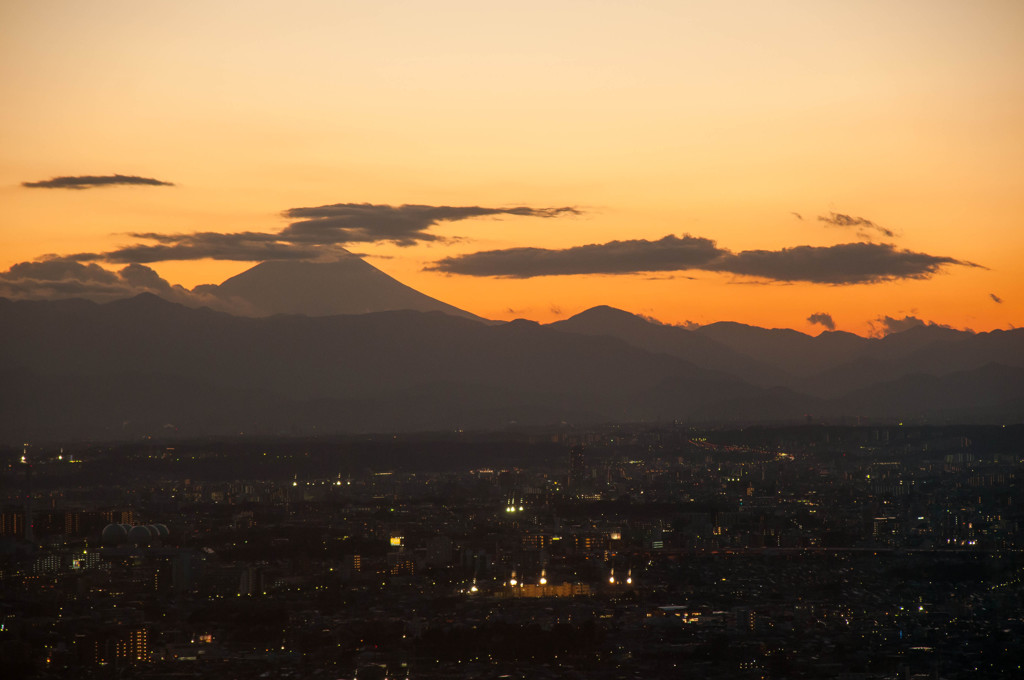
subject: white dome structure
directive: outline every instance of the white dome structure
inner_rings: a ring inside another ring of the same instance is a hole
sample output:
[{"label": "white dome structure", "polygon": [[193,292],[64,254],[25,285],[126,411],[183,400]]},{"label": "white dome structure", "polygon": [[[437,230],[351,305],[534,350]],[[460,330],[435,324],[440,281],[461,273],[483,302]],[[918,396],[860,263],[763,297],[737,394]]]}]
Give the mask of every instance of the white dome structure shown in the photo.
[{"label": "white dome structure", "polygon": [[143,525],[138,525],[133,527],[128,531],[127,538],[128,542],[138,545],[146,545],[150,543],[153,537],[153,535],[148,527]]},{"label": "white dome structure", "polygon": [[101,543],[104,545],[119,545],[125,542],[128,536],[128,532],[122,524],[113,523],[105,526],[101,533]]}]

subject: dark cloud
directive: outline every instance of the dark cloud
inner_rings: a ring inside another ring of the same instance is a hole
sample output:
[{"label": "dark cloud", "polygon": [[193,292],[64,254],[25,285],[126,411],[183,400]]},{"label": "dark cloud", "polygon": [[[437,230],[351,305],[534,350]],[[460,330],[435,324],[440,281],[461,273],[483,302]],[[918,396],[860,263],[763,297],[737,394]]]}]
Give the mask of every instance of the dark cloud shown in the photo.
[{"label": "dark cloud", "polygon": [[822,326],[831,331],[835,331],[835,324],[833,319],[829,313],[819,312],[810,315],[807,319],[808,322],[812,324],[817,324]]},{"label": "dark cloud", "polygon": [[53,260],[46,260],[35,262],[24,262],[15,264],[6,272],[0,273],[0,296],[12,298],[37,298],[66,297],[81,292],[88,296],[117,296],[125,287],[119,276],[95,264],[84,265],[76,262]]},{"label": "dark cloud", "polygon": [[143,292],[170,293],[173,288],[154,271],[142,265],[131,265],[118,272],[108,271],[95,264],[85,264],[62,260],[44,260],[36,262],[25,262],[13,265],[7,272],[0,272],[0,296],[14,298],[43,299],[70,297],[83,297],[100,301],[130,296]]},{"label": "dark cloud", "polygon": [[665,323],[652,315],[645,314],[641,313],[637,313],[636,316],[651,324],[659,326],[663,326],[670,325]]},{"label": "dark cloud", "polygon": [[46,300],[70,298],[83,298],[99,302],[104,302],[131,297],[146,292],[156,294],[170,301],[195,307],[204,306],[237,314],[251,314],[252,310],[248,304],[238,300],[221,298],[200,290],[190,291],[178,285],[172,285],[150,268],[140,264],[131,264],[117,271],[109,271],[94,263],[84,264],[64,259],[47,259],[39,261],[15,264],[7,272],[0,272],[0,297],[15,299]]},{"label": "dark cloud", "polygon": [[255,232],[224,233],[210,232],[201,232],[189,234],[174,234],[132,233],[130,237],[142,240],[156,241],[156,244],[136,244],[101,253],[80,253],[66,256],[61,259],[76,261],[104,261],[112,263],[151,263],[174,260],[213,259],[231,261],[256,261],[293,259],[311,259],[345,252],[342,248],[312,243],[293,243],[277,235]]},{"label": "dark cloud", "polygon": [[708,269],[775,281],[820,283],[838,285],[873,283],[904,279],[926,279],[937,273],[944,267],[951,265],[975,267],[980,265],[943,256],[937,256],[900,249],[891,244],[849,243],[825,247],[799,246],[773,251],[755,250],[726,255]]},{"label": "dark cloud", "polygon": [[918,326],[925,326],[949,329],[953,327],[924,320],[914,316],[906,315],[901,318],[885,315],[868,322],[872,329],[872,335],[878,337],[882,337],[890,334],[902,332]]},{"label": "dark cloud", "polygon": [[140,264],[130,264],[119,271],[118,274],[122,281],[136,289],[148,290],[156,293],[165,295],[171,293],[173,289],[171,285],[157,274],[153,269]]},{"label": "dark cloud", "polygon": [[476,217],[508,215],[549,218],[580,213],[576,209],[568,207],[539,209],[522,206],[506,208],[405,205],[398,206],[350,203],[291,209],[283,213],[286,218],[303,218],[282,230],[280,238],[298,243],[315,243],[390,242],[400,246],[411,246],[418,242],[441,240],[427,230],[441,222],[459,221]]},{"label": "dark cloud", "polygon": [[705,269],[724,254],[712,240],[686,235],[679,237],[669,235],[657,241],[631,240],[579,246],[558,250],[526,247],[487,251],[444,258],[426,269],[458,274],[510,278],[528,278],[541,276],[581,274],[619,274],[641,272]]},{"label": "dark cloud", "polygon": [[44,281],[66,280],[94,281],[109,283],[117,280],[116,274],[108,271],[95,264],[84,265],[74,262],[65,261],[58,259],[45,259],[40,261],[18,263],[12,266],[8,272],[0,274],[3,279],[30,279]]},{"label": "dark cloud", "polygon": [[915,316],[906,315],[901,318],[897,318],[886,315],[878,317],[874,321],[869,322],[873,330],[873,335],[882,336],[905,331],[918,326],[929,325],[925,321]]},{"label": "dark cloud", "polygon": [[575,208],[533,208],[525,207],[499,208],[402,205],[337,204],[310,208],[295,208],[283,213],[288,217],[306,217],[310,219],[293,223],[276,233],[250,232],[225,233],[201,232],[183,234],[131,233],[130,237],[142,242],[99,253],[79,253],[58,258],[66,261],[114,263],[118,264],[207,259],[235,261],[298,260],[330,258],[350,254],[342,245],[357,242],[390,242],[406,246],[421,241],[438,240],[437,236],[425,231],[436,224],[484,216],[510,215],[546,218],[579,214]]},{"label": "dark cloud", "polygon": [[890,244],[853,243],[824,247],[800,246],[773,251],[757,250],[734,253],[720,248],[710,239],[686,235],[679,237],[669,235],[657,241],[637,240],[619,241],[560,249],[520,248],[485,251],[441,259],[426,269],[456,274],[510,278],[581,274],[619,274],[659,271],[702,270],[729,273],[771,281],[820,283],[838,285],[881,282],[902,279],[925,279],[949,265],[980,266],[952,258],[898,249]]},{"label": "dark cloud", "polygon": [[817,220],[833,227],[850,228],[855,228],[859,236],[868,240],[872,239],[868,231],[872,231],[882,235],[888,238],[894,238],[898,235],[893,231],[887,228],[881,226],[865,218],[832,212],[827,216],[818,216]]},{"label": "dark cloud", "polygon": [[30,188],[65,189],[73,189],[77,190],[94,188],[103,186],[120,185],[175,186],[171,183],[151,178],[137,176],[114,174],[116,175],[86,176],[62,176],[35,182],[23,182],[21,186]]},{"label": "dark cloud", "polygon": [[1003,303],[1003,299],[993,293],[988,294],[992,300],[998,304],[1002,304]]},{"label": "dark cloud", "polygon": [[792,215],[797,219],[801,221],[803,221],[804,217],[803,219],[803,215],[797,212],[791,212]]}]

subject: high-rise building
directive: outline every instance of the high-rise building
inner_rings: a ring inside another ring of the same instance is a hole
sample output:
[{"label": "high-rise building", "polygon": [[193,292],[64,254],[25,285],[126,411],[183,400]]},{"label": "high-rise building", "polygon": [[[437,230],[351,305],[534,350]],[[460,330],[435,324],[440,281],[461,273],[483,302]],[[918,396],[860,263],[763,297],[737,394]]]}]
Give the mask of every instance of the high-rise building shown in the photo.
[{"label": "high-rise building", "polygon": [[0,536],[16,537],[24,534],[24,515],[22,511],[11,509],[5,509],[0,515]]},{"label": "high-rise building", "polygon": [[573,494],[579,493],[581,486],[587,475],[586,459],[583,446],[576,446],[571,448],[569,453],[568,476],[568,491]]},{"label": "high-rise building", "polygon": [[262,567],[254,566],[250,566],[243,570],[240,576],[238,594],[244,596],[260,596],[265,594],[265,575]]}]

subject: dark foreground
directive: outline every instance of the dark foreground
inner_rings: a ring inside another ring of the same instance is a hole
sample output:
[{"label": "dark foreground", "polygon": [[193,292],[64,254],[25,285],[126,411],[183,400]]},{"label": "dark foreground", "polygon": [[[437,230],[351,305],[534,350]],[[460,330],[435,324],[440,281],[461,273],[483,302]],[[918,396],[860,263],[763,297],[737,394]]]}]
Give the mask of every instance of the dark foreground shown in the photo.
[{"label": "dark foreground", "polygon": [[1018,678],[1024,656],[1023,439],[1019,428],[804,428],[701,432],[674,427],[484,435],[464,434],[332,440],[246,440],[18,450],[4,453],[0,567],[0,650],[4,678],[254,678]]}]

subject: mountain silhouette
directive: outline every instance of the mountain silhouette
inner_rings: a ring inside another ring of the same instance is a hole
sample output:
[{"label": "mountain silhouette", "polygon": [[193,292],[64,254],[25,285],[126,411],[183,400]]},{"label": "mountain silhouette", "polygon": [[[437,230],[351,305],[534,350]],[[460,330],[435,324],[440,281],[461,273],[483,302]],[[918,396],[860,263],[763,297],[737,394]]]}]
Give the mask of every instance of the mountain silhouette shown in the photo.
[{"label": "mountain silhouette", "polygon": [[922,325],[878,338],[867,338],[840,331],[828,331],[812,336],[789,329],[767,329],[734,322],[720,322],[690,330],[682,327],[663,325],[611,307],[599,306],[549,326],[562,331],[615,337],[641,349],[683,358],[700,367],[718,370],[764,387],[783,387],[817,398],[831,399],[914,374],[940,376],[960,371],[970,372],[990,364],[1024,367],[1024,329],[978,333],[956,330],[934,325]]},{"label": "mountain silhouette", "polygon": [[615,337],[643,350],[677,357],[709,369],[723,371],[759,385],[773,385],[785,381],[785,373],[769,364],[737,351],[717,341],[681,327],[659,324],[622,310],[607,306],[599,306],[584,311],[567,319],[549,324],[551,328],[565,332]]},{"label": "mountain silhouette", "polygon": [[330,262],[294,261],[265,261],[217,285],[199,285],[194,292],[213,296],[223,301],[226,308],[257,316],[280,314],[300,314],[310,316],[325,316],[399,310],[438,311],[457,316],[478,319],[475,315],[428,296],[401,283],[357,256],[349,254]]},{"label": "mountain silhouette", "polygon": [[809,416],[826,421],[1019,422],[1024,418],[1024,330],[977,333],[922,326],[878,339],[828,332],[815,337],[792,331],[725,323],[694,330],[663,325],[605,306],[547,326],[524,320],[496,324],[440,311],[391,310],[360,314],[243,316],[173,303],[149,293],[103,304],[85,300],[13,301],[0,298],[0,426],[0,443],[73,439],[123,439],[172,433],[178,436],[249,433],[315,433],[500,428],[565,423],[584,425],[633,421],[726,424],[802,422]]},{"label": "mountain silhouette", "polygon": [[0,337],[0,377],[7,388],[0,396],[0,439],[7,441],[45,437],[120,437],[151,433],[171,424],[180,433],[311,431],[350,431],[505,427],[509,424],[596,423],[647,418],[654,413],[642,407],[668,381],[690,396],[690,402],[709,408],[707,385],[720,386],[728,395],[758,393],[758,388],[676,358],[648,353],[614,338],[561,333],[528,321],[493,325],[437,312],[400,311],[321,317],[286,315],[252,319],[185,307],[148,294],[103,305],[86,301],[0,301],[0,326],[19,330]]}]

